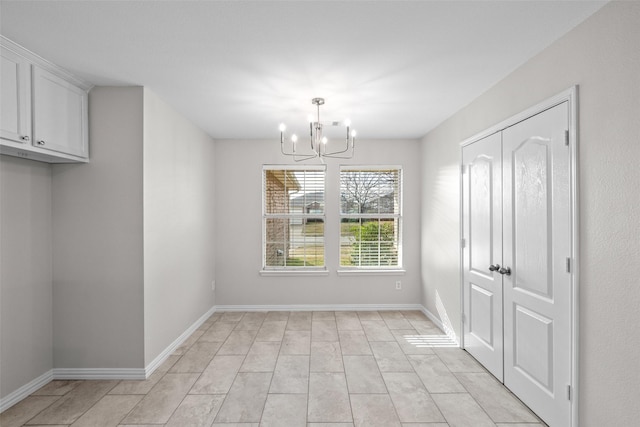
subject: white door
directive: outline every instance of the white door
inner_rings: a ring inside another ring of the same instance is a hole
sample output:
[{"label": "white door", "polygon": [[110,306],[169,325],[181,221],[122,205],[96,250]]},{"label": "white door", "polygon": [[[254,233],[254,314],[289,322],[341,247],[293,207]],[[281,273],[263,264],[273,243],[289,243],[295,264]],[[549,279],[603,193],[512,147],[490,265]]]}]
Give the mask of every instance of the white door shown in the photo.
[{"label": "white door", "polygon": [[464,241],[463,258],[464,347],[496,377],[502,381],[503,375],[503,336],[502,277],[497,270],[502,262],[502,188],[501,133],[496,133],[463,148],[463,237]]},{"label": "white door", "polygon": [[572,316],[570,258],[572,253],[570,147],[564,142],[569,125],[569,109],[567,101],[504,130],[502,134],[503,160],[503,268],[510,268],[510,274],[504,274],[504,384],[545,421],[552,426],[570,426],[571,408],[567,387],[571,384],[571,322]]}]

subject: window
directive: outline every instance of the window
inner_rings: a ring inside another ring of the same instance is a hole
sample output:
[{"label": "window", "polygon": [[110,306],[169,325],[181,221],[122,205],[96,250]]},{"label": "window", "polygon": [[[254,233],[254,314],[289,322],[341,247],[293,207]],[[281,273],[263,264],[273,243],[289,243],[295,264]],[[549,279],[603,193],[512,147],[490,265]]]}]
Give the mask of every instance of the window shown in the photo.
[{"label": "window", "polygon": [[263,166],[263,270],[325,269],[324,226],[325,222],[325,167]]},{"label": "window", "polygon": [[341,220],[340,243],[340,266],[344,268],[398,268],[402,267],[401,258],[401,169],[397,167],[349,167],[343,166],[340,171]]}]

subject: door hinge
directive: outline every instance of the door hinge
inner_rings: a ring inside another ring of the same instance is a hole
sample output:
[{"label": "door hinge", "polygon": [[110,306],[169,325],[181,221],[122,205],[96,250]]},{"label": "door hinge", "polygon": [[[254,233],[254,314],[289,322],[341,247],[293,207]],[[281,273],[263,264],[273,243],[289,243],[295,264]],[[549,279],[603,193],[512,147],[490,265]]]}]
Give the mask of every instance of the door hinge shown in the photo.
[{"label": "door hinge", "polygon": [[567,273],[571,273],[571,259],[572,258],[568,257],[566,259],[566,271]]},{"label": "door hinge", "polygon": [[464,313],[462,313],[461,316],[463,324],[466,323],[466,317]]},{"label": "door hinge", "polygon": [[569,385],[567,385],[567,399],[570,400],[571,400],[571,386]]},{"label": "door hinge", "polygon": [[464,238],[462,239],[461,240],[461,248],[465,248],[466,246],[466,242]]},{"label": "door hinge", "polygon": [[565,145],[568,146],[570,145],[569,138],[569,130],[565,130],[564,133]]},{"label": "door hinge", "polygon": [[466,172],[466,165],[462,164],[461,165],[461,174],[463,174],[463,176]]}]

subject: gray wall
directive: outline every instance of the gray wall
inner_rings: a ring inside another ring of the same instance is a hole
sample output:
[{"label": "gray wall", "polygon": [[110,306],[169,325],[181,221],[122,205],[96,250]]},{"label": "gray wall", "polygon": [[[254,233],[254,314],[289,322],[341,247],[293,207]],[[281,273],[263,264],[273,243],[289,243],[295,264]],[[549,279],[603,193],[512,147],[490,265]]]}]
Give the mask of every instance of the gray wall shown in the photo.
[{"label": "gray wall", "polygon": [[640,367],[637,356],[640,346],[640,335],[635,328],[640,321],[640,289],[638,285],[640,273],[640,173],[637,164],[640,153],[640,2],[613,2],[528,62],[426,136],[422,146],[422,270],[423,304],[433,311],[439,303],[459,335],[460,315],[459,255],[459,142],[575,84],[579,84],[580,252],[580,364],[579,405],[581,426],[635,425],[640,415],[637,399],[640,381]]},{"label": "gray wall", "polygon": [[210,285],[215,276],[214,249],[214,144],[212,139],[180,115],[149,90],[144,89],[144,309],[145,365],[147,365],[199,318],[214,306],[214,293]]},{"label": "gray wall", "polygon": [[[262,265],[261,237],[262,233],[262,164],[289,164],[293,162],[280,154],[276,132],[273,140],[216,141],[215,181],[216,185],[216,281],[216,305],[359,304],[416,304],[420,301],[419,248],[419,190],[420,184],[419,159],[420,147],[417,140],[384,141],[380,140],[360,141],[354,160],[327,160],[326,201],[326,264],[330,272],[329,276],[291,277],[268,277],[258,275]],[[402,165],[404,176],[403,223],[404,227],[403,240],[405,275],[383,276],[337,276],[339,237],[339,164],[353,164]],[[402,280],[403,291],[395,291],[395,280]]]},{"label": "gray wall", "polygon": [[89,99],[90,118],[89,129],[91,162],[83,165],[53,165],[53,290],[54,366],[58,368],[143,368],[143,212],[142,187],[143,89],[139,87],[120,88],[98,87],[91,91]]},{"label": "gray wall", "polygon": [[18,388],[51,370],[53,366],[52,339],[52,286],[51,183],[51,167],[47,164],[5,156],[0,156],[0,163],[0,327],[0,397],[3,398]]}]

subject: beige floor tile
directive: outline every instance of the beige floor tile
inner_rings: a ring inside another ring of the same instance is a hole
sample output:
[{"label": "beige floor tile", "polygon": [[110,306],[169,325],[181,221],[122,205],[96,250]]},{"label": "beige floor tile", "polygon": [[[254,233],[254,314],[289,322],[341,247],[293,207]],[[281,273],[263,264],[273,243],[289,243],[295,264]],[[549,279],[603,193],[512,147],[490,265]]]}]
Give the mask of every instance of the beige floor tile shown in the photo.
[{"label": "beige floor tile", "polygon": [[309,331],[286,330],[284,334],[280,353],[284,355],[310,355],[311,332]]},{"label": "beige floor tile", "polygon": [[466,390],[457,379],[440,360],[436,355],[409,355],[408,358],[413,367],[427,389],[431,393],[464,393]]},{"label": "beige floor tile", "polygon": [[539,422],[537,418],[530,410],[491,375],[487,373],[459,373],[455,375],[471,395],[491,418],[495,422],[509,423],[526,422]]},{"label": "beige floor tile", "polygon": [[204,322],[195,330],[199,331],[206,332],[215,322],[211,320],[208,320]]},{"label": "beige floor tile", "polygon": [[119,382],[117,386],[112,389],[109,393],[111,395],[117,394],[122,395],[142,395],[147,394],[158,381],[164,376],[165,372],[160,372],[156,371],[145,380],[124,380]]},{"label": "beige floor tile", "polygon": [[307,427],[354,427],[353,423],[307,423]]},{"label": "beige floor tile", "polygon": [[466,351],[459,348],[438,348],[437,346],[434,350],[451,372],[471,372],[486,373],[486,370],[470,355]]},{"label": "beige floor tile", "polygon": [[372,321],[370,320],[376,321],[380,321],[383,319],[377,311],[358,311],[357,313],[361,321],[365,320],[366,321]]},{"label": "beige floor tile", "polygon": [[32,396],[42,396],[47,395],[56,396],[60,396],[64,395],[79,385],[83,381],[71,380],[54,380],[49,383],[32,394]]},{"label": "beige floor tile", "polygon": [[449,424],[445,423],[402,423],[402,427],[449,427]]},{"label": "beige floor tile", "polygon": [[193,386],[189,393],[192,394],[227,394],[246,356],[238,355],[216,355]]},{"label": "beige floor tile", "polygon": [[452,393],[448,394],[432,394],[432,397],[448,423],[452,427],[495,427],[495,425],[488,416],[471,396],[466,393]]},{"label": "beige floor tile", "polygon": [[77,420],[80,416],[89,409],[112,389],[117,385],[118,381],[84,381],[28,422],[34,424],[70,424]]},{"label": "beige floor tile", "polygon": [[203,331],[195,331],[171,354],[176,355],[184,355],[191,347],[204,333]]},{"label": "beige floor tile", "polygon": [[311,342],[310,372],[344,372],[343,360],[342,357],[340,344],[337,342]]},{"label": "beige floor tile", "polygon": [[286,311],[270,311],[272,312],[268,312],[266,316],[265,321],[287,321],[289,318],[290,312]]},{"label": "beige floor tile", "polygon": [[240,372],[273,372],[280,348],[281,342],[261,342],[255,341],[251,347],[240,369]]},{"label": "beige floor tile", "polygon": [[218,349],[221,347],[222,343],[218,342],[196,342],[180,359],[169,371],[172,373],[202,373],[206,367],[214,357]]},{"label": "beige floor tile", "polygon": [[337,312],[336,317],[337,329],[340,331],[363,331],[359,318],[356,312]]},{"label": "beige floor tile", "polygon": [[312,342],[331,341],[338,341],[338,336],[336,323],[335,319],[325,319],[315,320],[315,318],[312,322],[312,334],[311,336]]},{"label": "beige floor tile", "polygon": [[177,408],[197,379],[200,374],[194,373],[167,373],[136,406],[122,422],[124,424],[157,424],[166,423],[176,408]]},{"label": "beige floor tile", "polygon": [[304,393],[308,393],[309,372],[310,356],[279,355],[274,374],[269,391],[269,393],[280,393],[285,394]]},{"label": "beige floor tile", "polygon": [[428,318],[420,311],[415,310],[411,311],[402,311],[402,313],[405,319],[410,320],[428,320]]},{"label": "beige floor tile", "polygon": [[387,393],[387,390],[377,365],[373,356],[344,356],[343,358],[349,393]]},{"label": "beige floor tile", "polygon": [[380,316],[383,320],[388,320],[393,319],[395,320],[400,319],[404,319],[404,314],[403,316],[402,311],[390,310],[382,310],[378,312]]},{"label": "beige floor tile", "polygon": [[410,329],[406,330],[391,330],[391,331],[402,350],[406,355],[413,354],[419,355],[422,354],[435,354],[432,348],[421,344],[419,337],[420,336],[415,329]]},{"label": "beige floor tile", "polygon": [[241,331],[233,331],[229,336],[217,353],[219,355],[246,355],[248,352],[254,340],[257,330],[251,331],[239,330]]},{"label": "beige floor tile", "polygon": [[175,363],[179,360],[181,356],[179,355],[171,355],[167,357],[167,359],[153,372],[155,373],[159,372],[164,373],[168,372]]},{"label": "beige floor tile", "polygon": [[416,331],[420,334],[430,335],[435,334],[441,334],[443,333],[441,329],[437,327],[434,323],[429,320],[423,319],[425,320],[409,320],[409,322]]},{"label": "beige floor tile", "polygon": [[372,353],[370,346],[364,331],[352,330],[339,330],[339,336],[341,347],[342,355],[371,355]]},{"label": "beige floor tile", "polygon": [[308,412],[307,422],[352,422],[353,420],[345,376],[343,373],[316,373],[312,372],[310,376]]},{"label": "beige floor tile", "polygon": [[[118,427],[160,427],[160,425],[156,424],[118,424]],[[31,427],[33,426],[28,426]],[[46,426],[49,427],[51,426]]]},{"label": "beige floor tile", "polygon": [[414,372],[414,369],[401,349],[397,342],[371,342],[370,344],[376,361],[381,372]]},{"label": "beige floor tile", "polygon": [[228,337],[235,327],[237,323],[223,322],[220,321],[213,324],[199,339],[200,342],[224,342]]},{"label": "beige floor tile", "polygon": [[401,427],[400,422],[396,414],[389,395],[385,394],[355,394],[350,396],[351,400],[351,405],[353,410],[354,424],[357,427]]},{"label": "beige floor tile", "polygon": [[369,341],[395,341],[395,339],[388,328],[383,320],[361,320],[362,326]]},{"label": "beige floor tile", "polygon": [[218,321],[225,322],[229,322],[236,323],[242,320],[242,319],[245,314],[244,312],[223,312],[220,317]]},{"label": "beige floor tile", "polygon": [[543,423],[497,423],[496,426],[499,427],[547,427],[547,425]]},{"label": "beige floor tile", "polygon": [[307,394],[269,394],[265,406],[260,425],[262,427],[306,427],[307,405]]},{"label": "beige floor tile", "polygon": [[312,312],[312,320],[323,320],[328,319],[335,320],[335,312],[333,311],[316,311]]},{"label": "beige floor tile", "polygon": [[182,401],[165,426],[168,427],[209,427],[213,422],[224,400],[224,395],[187,395],[183,401]]},{"label": "beige floor tile", "polygon": [[75,427],[111,427],[118,424],[139,402],[144,397],[140,395],[107,395],[102,398],[76,421],[70,426]]},{"label": "beige floor tile", "polygon": [[394,318],[388,319],[390,318],[385,318],[384,320],[387,327],[391,330],[411,329],[412,327],[411,323],[405,319],[403,318],[398,319]]},{"label": "beige floor tile", "polygon": [[282,341],[287,321],[264,321],[255,339],[257,341],[275,341],[279,342]]},{"label": "beige floor tile", "polygon": [[61,398],[60,396],[29,396],[3,412],[0,415],[0,426],[5,427],[19,427],[34,417],[39,413]]},{"label": "beige floor tile", "polygon": [[235,330],[259,330],[266,317],[266,312],[247,312],[236,326]]},{"label": "beige floor tile", "polygon": [[289,317],[286,329],[289,330],[307,331],[311,331],[312,313],[308,312],[292,312]]},{"label": "beige floor tile", "polygon": [[415,373],[382,373],[383,377],[396,411],[401,422],[405,423],[434,422],[443,422],[445,421],[442,415],[419,378]]},{"label": "beige floor tile", "polygon": [[211,426],[214,427],[259,427],[259,423],[215,423]]},{"label": "beige floor tile", "polygon": [[236,378],[215,420],[218,423],[224,422],[228,423],[233,422],[259,422],[262,414],[272,376],[272,373],[239,373]]}]

